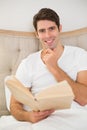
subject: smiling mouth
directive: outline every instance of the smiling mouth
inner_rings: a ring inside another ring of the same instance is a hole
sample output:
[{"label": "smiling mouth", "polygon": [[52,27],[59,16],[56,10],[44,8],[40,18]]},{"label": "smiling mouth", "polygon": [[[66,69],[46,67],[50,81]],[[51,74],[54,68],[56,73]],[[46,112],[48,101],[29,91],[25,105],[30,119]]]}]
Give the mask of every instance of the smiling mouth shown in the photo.
[{"label": "smiling mouth", "polygon": [[53,44],[54,40],[52,38],[51,40],[47,40],[45,41],[45,45],[52,46],[53,46]]},{"label": "smiling mouth", "polygon": [[55,48],[55,44],[52,43],[54,42],[45,42],[45,48],[48,49],[48,48],[53,50]]},{"label": "smiling mouth", "polygon": [[49,44],[53,43],[53,40],[46,40],[45,42]]}]

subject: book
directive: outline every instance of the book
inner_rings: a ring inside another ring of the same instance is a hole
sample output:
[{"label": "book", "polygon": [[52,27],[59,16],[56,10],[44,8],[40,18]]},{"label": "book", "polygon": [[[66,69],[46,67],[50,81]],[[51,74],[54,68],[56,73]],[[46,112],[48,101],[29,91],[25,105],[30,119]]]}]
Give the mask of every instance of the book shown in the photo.
[{"label": "book", "polygon": [[37,111],[42,111],[50,109],[56,109],[54,110],[61,109],[69,109],[71,106],[72,102],[74,98],[74,94],[71,88],[71,87],[67,81],[65,80],[50,86],[49,86],[45,89],[41,91],[34,96],[29,89],[24,86],[13,74],[11,77],[6,80],[6,84],[8,88],[11,92],[13,96],[14,96],[16,100],[25,105],[29,106],[32,110]]}]

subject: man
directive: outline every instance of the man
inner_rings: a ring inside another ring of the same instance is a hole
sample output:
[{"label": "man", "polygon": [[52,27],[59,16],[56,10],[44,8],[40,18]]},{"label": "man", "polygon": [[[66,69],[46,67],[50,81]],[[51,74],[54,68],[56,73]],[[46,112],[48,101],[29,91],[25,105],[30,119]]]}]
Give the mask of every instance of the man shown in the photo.
[{"label": "man", "polygon": [[[63,46],[60,39],[60,35],[62,28],[59,17],[56,13],[56,12],[48,8],[43,8],[34,16],[33,20],[33,24],[35,28],[36,34],[42,45],[43,49],[40,51],[28,56],[28,57],[21,62],[16,73],[16,77],[26,86],[27,86],[30,91],[34,94],[38,93],[40,91],[46,86],[65,80],[67,80],[69,84],[70,84],[75,95],[75,102],[76,102],[82,106],[86,105],[87,103],[87,52],[84,50],[80,48],[68,46]],[[24,108],[23,104],[19,103],[12,95],[11,99],[11,103],[10,106],[11,114],[18,120],[22,121],[26,121],[34,123],[47,118],[49,116],[56,110],[53,110],[53,109],[40,112],[39,110],[38,112],[32,111],[28,111]]]}]

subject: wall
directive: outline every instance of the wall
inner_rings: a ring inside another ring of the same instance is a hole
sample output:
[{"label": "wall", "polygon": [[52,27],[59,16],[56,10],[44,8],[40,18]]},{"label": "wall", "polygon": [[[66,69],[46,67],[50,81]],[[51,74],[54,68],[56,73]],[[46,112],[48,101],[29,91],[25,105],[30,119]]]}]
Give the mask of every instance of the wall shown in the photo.
[{"label": "wall", "polygon": [[0,29],[16,30],[21,31],[33,31],[34,29],[32,23],[33,16],[40,8],[45,7],[53,8],[55,11],[59,13],[61,21],[61,23],[63,27],[63,31],[66,31],[76,29],[87,26],[87,0],[0,0]]}]

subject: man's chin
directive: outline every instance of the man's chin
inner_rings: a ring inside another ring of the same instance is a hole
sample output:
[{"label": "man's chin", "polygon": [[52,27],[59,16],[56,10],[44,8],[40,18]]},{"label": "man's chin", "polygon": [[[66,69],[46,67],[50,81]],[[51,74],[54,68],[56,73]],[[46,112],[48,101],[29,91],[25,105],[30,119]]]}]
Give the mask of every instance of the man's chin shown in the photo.
[{"label": "man's chin", "polygon": [[54,47],[48,47],[49,49],[54,50],[56,48]]},{"label": "man's chin", "polygon": [[49,49],[54,50],[56,48],[53,46],[45,46],[45,49]]}]

